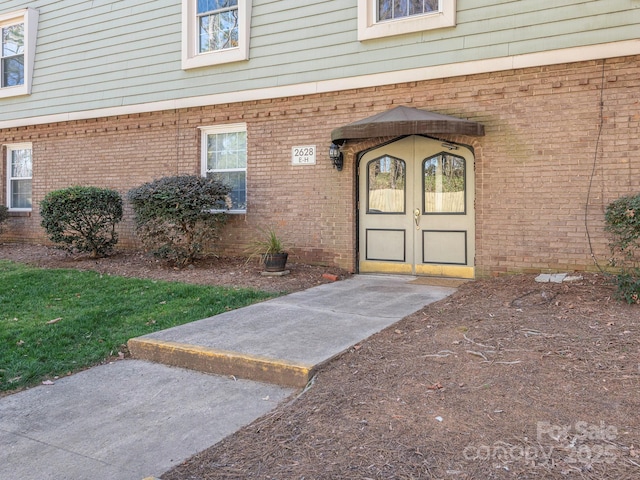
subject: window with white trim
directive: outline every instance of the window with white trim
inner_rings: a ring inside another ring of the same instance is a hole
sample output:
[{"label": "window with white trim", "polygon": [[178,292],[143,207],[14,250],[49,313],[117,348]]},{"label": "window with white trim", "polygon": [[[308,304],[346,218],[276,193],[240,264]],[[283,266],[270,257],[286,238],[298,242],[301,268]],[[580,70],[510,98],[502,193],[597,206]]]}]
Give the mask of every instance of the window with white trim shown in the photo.
[{"label": "window with white trim", "polygon": [[249,49],[251,10],[252,0],[182,0],[182,69],[188,69],[233,62],[248,60],[249,56]]},{"label": "window with white trim", "polygon": [[455,26],[456,22],[456,0],[358,0],[358,40],[365,40]]},{"label": "window with white trim", "polygon": [[35,46],[37,30],[38,12],[30,8],[19,11],[0,15],[0,98],[29,94],[31,90],[35,55]]},{"label": "window with white trim", "polygon": [[246,182],[247,168],[247,138],[246,123],[205,127],[201,127],[201,152],[202,172],[203,176],[216,175],[232,188],[227,201],[230,213],[245,213],[247,208],[247,186]]},{"label": "window with white trim", "polygon": [[7,190],[7,206],[10,211],[32,211],[32,146],[30,143],[6,145],[6,150],[7,160],[6,164]]},{"label": "window with white trim", "polygon": [[0,52],[1,60],[0,68],[2,72],[0,83],[1,87],[24,85],[24,23],[16,23],[18,24],[8,25],[1,28],[1,45],[2,47]]}]

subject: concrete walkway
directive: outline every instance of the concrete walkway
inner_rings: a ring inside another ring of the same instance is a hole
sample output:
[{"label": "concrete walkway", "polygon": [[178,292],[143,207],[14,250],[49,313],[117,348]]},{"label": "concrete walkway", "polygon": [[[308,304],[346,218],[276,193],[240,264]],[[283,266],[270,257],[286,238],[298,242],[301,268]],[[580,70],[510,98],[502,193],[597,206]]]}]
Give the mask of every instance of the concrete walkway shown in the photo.
[{"label": "concrete walkway", "polygon": [[[320,365],[357,343],[426,305],[449,295],[455,289],[417,284],[414,277],[356,276],[347,280],[324,285],[196,322],[131,340],[130,345],[135,356],[166,362],[161,364],[143,360],[127,360],[97,367],[56,381],[54,385],[44,385],[0,399],[0,479],[136,480],[161,474],[196,453],[214,444],[268,412],[306,383]],[[224,374],[215,375],[169,365],[175,365]]]}]

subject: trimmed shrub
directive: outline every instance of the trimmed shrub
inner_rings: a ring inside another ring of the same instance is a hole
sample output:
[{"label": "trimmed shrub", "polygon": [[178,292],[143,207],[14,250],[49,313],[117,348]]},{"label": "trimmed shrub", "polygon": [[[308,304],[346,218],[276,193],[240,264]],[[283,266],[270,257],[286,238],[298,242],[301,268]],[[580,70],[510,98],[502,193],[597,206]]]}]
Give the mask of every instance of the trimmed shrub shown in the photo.
[{"label": "trimmed shrub", "polygon": [[129,191],[128,198],[132,205],[135,215],[136,231],[146,249],[152,252],[157,256],[179,265],[189,264],[202,254],[205,242],[210,243],[219,237],[219,233],[226,220],[226,214],[220,210],[227,210],[227,200],[230,188],[215,176],[205,177],[194,175],[181,175],[183,176],[166,177],[144,184]]},{"label": "trimmed shrub", "polygon": [[611,264],[619,268],[620,272],[617,276],[618,296],[629,303],[640,303],[640,259],[638,254],[640,250],[640,194],[622,197],[608,205],[605,213],[606,231],[610,233],[612,238],[610,245],[612,256]]},{"label": "trimmed shrub", "polygon": [[8,209],[5,205],[0,205],[0,234],[3,233],[3,226],[4,222],[8,219]]},{"label": "trimmed shrub", "polygon": [[120,194],[113,190],[95,187],[79,186],[74,186],[67,188],[48,193],[40,204],[41,224],[44,228],[50,240],[60,247],[69,251],[88,252],[92,258],[103,257],[111,253],[118,240],[118,235],[115,229],[116,224],[122,219],[123,211],[123,203]]}]

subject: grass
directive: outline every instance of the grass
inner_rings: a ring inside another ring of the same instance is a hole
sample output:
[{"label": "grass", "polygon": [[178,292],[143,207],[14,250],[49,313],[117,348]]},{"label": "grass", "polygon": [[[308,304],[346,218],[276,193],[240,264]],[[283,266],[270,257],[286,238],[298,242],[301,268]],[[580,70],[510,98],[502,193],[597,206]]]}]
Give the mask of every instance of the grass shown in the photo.
[{"label": "grass", "polygon": [[130,338],[204,318],[266,299],[274,295],[256,290],[205,286],[102,275],[98,273],[59,269],[51,270],[37,268],[0,260],[0,391],[7,391],[37,384],[44,380],[68,374],[99,363],[112,355],[117,355]]}]

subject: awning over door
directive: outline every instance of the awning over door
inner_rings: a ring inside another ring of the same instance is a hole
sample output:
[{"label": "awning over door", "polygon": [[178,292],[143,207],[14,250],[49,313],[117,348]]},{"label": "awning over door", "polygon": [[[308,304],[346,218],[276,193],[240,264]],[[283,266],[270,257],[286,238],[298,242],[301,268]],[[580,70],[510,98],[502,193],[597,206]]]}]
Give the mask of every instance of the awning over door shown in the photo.
[{"label": "awning over door", "polygon": [[428,111],[404,106],[399,106],[392,109],[358,121],[337,128],[332,131],[331,138],[334,143],[340,144],[347,140],[380,137],[397,137],[416,134],[428,135],[433,134],[451,134],[475,136],[484,136],[484,126],[478,123]]}]

